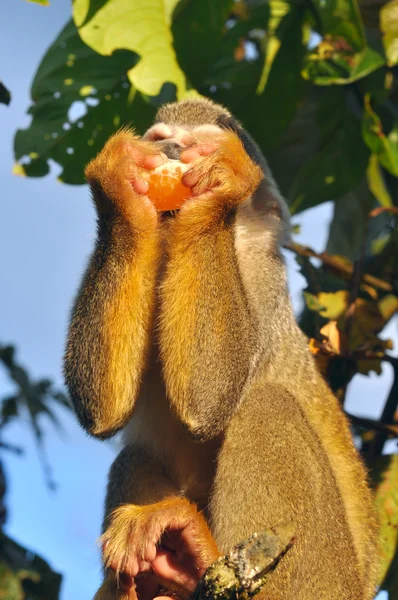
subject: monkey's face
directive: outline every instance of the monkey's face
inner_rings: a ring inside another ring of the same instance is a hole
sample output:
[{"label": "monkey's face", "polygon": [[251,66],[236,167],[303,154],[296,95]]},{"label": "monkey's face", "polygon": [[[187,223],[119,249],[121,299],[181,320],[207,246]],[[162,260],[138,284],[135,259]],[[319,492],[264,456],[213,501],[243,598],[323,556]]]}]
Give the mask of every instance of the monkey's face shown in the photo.
[{"label": "monkey's face", "polygon": [[143,139],[153,142],[159,146],[161,152],[165,153],[168,158],[178,160],[182,150],[188,147],[194,146],[200,137],[220,133],[223,131],[219,126],[211,124],[199,125],[172,125],[162,122],[154,124],[144,135]]}]

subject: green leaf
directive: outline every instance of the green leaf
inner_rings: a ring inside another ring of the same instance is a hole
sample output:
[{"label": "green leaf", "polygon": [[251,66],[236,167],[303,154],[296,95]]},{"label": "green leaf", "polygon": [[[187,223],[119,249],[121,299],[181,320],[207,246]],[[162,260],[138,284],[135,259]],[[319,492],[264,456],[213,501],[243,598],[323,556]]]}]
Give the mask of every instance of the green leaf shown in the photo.
[{"label": "green leaf", "polygon": [[371,154],[367,170],[367,179],[369,188],[381,206],[388,207],[394,206],[387,187],[384,180],[382,170],[381,170],[378,158],[376,154]]},{"label": "green leaf", "polygon": [[317,14],[320,27],[319,33],[322,35],[328,34],[332,36],[340,36],[346,40],[354,49],[359,50],[365,46],[366,42],[365,34],[360,14],[356,0],[312,0],[311,4],[314,8]]},{"label": "green leaf", "polygon": [[[329,231],[329,238],[327,244],[327,252],[334,255],[341,255],[346,257],[353,261],[357,260],[361,253],[363,247],[365,231],[368,227],[368,214],[376,205],[374,198],[370,192],[365,177],[360,183],[334,203],[334,212],[332,221]],[[366,254],[370,254],[370,246],[373,235],[370,234],[366,250]]]},{"label": "green leaf", "polygon": [[202,85],[204,80],[215,61],[222,55],[222,47],[225,34],[225,23],[233,5],[233,0],[200,0],[182,0],[177,4],[173,16],[172,31],[174,46],[180,66],[194,86],[198,87]]},{"label": "green leaf", "polygon": [[159,95],[162,87],[166,82],[175,87],[176,97],[180,99],[186,95],[187,88],[185,75],[178,64],[173,46],[171,31],[172,13],[179,0],[146,0],[144,4],[141,0],[109,0],[105,3],[94,0],[76,0],[73,4],[73,17],[82,39],[86,44],[102,55],[110,55],[117,49],[131,50],[139,56],[140,60],[128,73],[129,79],[135,88],[146,95],[153,96]]},{"label": "green leaf", "polygon": [[[222,42],[218,56],[210,67],[203,81],[199,87],[201,93],[228,107],[233,113],[237,113],[245,101],[255,95],[263,66],[263,55],[261,49],[261,41],[266,34],[264,28],[268,21],[269,12],[268,5],[262,4],[257,4],[253,7],[245,5],[244,18],[240,18],[224,31]],[[246,56],[248,43],[254,51],[250,57]]]},{"label": "green leaf", "polygon": [[0,541],[0,599],[5,600],[58,600],[60,592],[60,587],[62,578],[61,575],[54,571],[45,560],[38,555],[34,554],[30,549],[25,548],[1,532]]},{"label": "green leaf", "polygon": [[388,65],[391,66],[398,64],[398,0],[391,0],[382,7],[380,11],[380,28],[383,34],[383,41],[387,58]]},{"label": "green leaf", "polygon": [[307,163],[299,171],[290,188],[288,198],[292,214],[320,204],[325,201],[339,198],[355,187],[363,178],[368,162],[369,152],[363,142],[361,134],[360,123],[349,109],[349,103],[351,91],[336,87],[328,91],[322,97],[318,107],[317,116],[317,122],[320,129],[320,138],[316,151]]},{"label": "green leaf", "polygon": [[313,294],[305,291],[303,292],[305,303],[308,309],[314,312],[321,313],[321,311],[325,308],[319,301],[316,295]]},{"label": "green leaf", "polygon": [[9,104],[11,99],[11,95],[9,91],[0,80],[0,103],[6,104],[7,105]]},{"label": "green leaf", "polygon": [[0,561],[0,596],[1,600],[24,600],[24,595],[21,583],[19,579],[14,573],[10,567],[4,562]]},{"label": "green leaf", "polygon": [[[264,152],[267,153],[276,147],[283,133],[295,115],[305,89],[305,84],[300,74],[302,60],[306,50],[303,12],[297,7],[289,20],[289,24],[286,28],[284,40],[272,63],[272,67],[268,75],[264,90],[260,94],[259,89],[254,93],[250,94],[242,104],[236,108],[236,115],[247,129],[252,133]],[[265,65],[266,57],[262,56],[263,65]],[[234,94],[232,89],[230,95]]]},{"label": "green leaf", "polygon": [[307,79],[318,85],[345,85],[356,81],[362,78],[383,66],[385,63],[384,59],[379,53],[368,47],[359,52],[354,52],[350,49],[341,50],[342,40],[333,40],[326,42],[321,42],[314,51],[311,51],[306,57],[302,74]]},{"label": "green leaf", "polygon": [[385,62],[384,57],[374,49],[368,46],[361,17],[356,0],[314,0],[312,4],[316,11],[318,21],[315,26],[323,38],[317,46],[309,50],[305,60],[303,71],[303,76],[318,85],[326,85],[337,84],[344,85],[358,80],[381,67]]},{"label": "green leaf", "polygon": [[264,90],[274,61],[288,30],[292,20],[296,15],[291,2],[283,0],[270,0],[268,4],[270,10],[264,46],[264,64],[259,84],[256,92],[260,95]]},{"label": "green leaf", "polygon": [[348,292],[345,290],[339,290],[335,292],[321,292],[316,295],[310,294],[304,291],[304,295],[307,307],[312,311],[318,312],[323,318],[337,320],[348,307]]},{"label": "green leaf", "polygon": [[[49,172],[49,159],[56,161],[63,169],[59,179],[66,183],[79,184],[84,183],[84,165],[95,156],[108,138],[119,127],[133,122],[139,131],[143,132],[151,120],[155,110],[138,92],[132,89],[125,74],[138,58],[133,53],[126,51],[117,51],[110,57],[104,57],[96,53],[82,42],[72,20],[65,27],[44,56],[33,81],[31,93],[34,103],[28,111],[32,116],[31,125],[26,129],[17,131],[14,144],[16,160],[23,159],[18,167],[19,173],[34,177],[41,177]],[[70,108],[77,101],[86,114],[80,118],[74,117]]]},{"label": "green leaf", "polygon": [[370,95],[366,93],[364,101],[364,109],[362,125],[363,137],[370,150],[376,154],[382,166],[390,172],[393,176],[398,177],[398,124],[397,122],[387,136],[384,132],[382,123],[379,117],[372,108],[370,100]]},{"label": "green leaf", "polygon": [[291,123],[284,132],[277,145],[266,154],[273,174],[282,193],[288,199],[291,195],[291,187],[299,172],[313,157],[317,153],[321,137],[321,133],[317,121],[318,104],[325,91],[315,86],[308,86],[307,95],[303,98]]},{"label": "green leaf", "polygon": [[32,3],[36,3],[43,6],[49,6],[50,4],[49,0],[27,0],[27,1]]},{"label": "green leaf", "polygon": [[386,455],[378,457],[370,466],[372,478],[375,484],[375,501],[379,517],[380,527],[380,540],[381,562],[379,577],[382,589],[385,589],[383,582],[385,578],[398,547],[398,455]]},{"label": "green leaf", "polygon": [[398,549],[395,554],[394,558],[387,573],[383,583],[383,589],[388,590],[388,596],[389,600],[398,600]]},{"label": "green leaf", "polygon": [[16,417],[18,414],[18,399],[15,395],[1,399],[1,408],[2,426],[4,426],[6,422],[10,420],[10,418]]}]

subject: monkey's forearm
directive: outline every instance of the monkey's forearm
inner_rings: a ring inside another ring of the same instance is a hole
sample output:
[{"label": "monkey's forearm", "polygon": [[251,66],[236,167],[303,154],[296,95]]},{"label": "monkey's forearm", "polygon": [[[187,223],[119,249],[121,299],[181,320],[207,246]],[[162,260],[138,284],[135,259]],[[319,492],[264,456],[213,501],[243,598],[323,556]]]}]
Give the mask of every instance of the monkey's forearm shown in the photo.
[{"label": "monkey's forearm", "polygon": [[223,430],[239,399],[251,368],[256,349],[256,330],[248,309],[235,259],[232,223],[214,222],[207,232],[195,232],[196,224],[183,219],[176,221],[170,242],[170,253],[168,266],[161,292],[160,342],[166,386],[170,400],[179,417],[195,435],[203,439],[211,437]]},{"label": "monkey's forearm", "polygon": [[85,276],[73,310],[65,356],[64,372],[70,395],[81,424],[92,434],[99,437],[108,437],[124,426],[131,414],[138,391],[148,345],[154,304],[154,291],[157,263],[159,252],[158,235],[156,231],[149,232],[144,236],[135,232],[131,225],[119,215],[113,218],[111,223],[100,226],[99,239]]}]

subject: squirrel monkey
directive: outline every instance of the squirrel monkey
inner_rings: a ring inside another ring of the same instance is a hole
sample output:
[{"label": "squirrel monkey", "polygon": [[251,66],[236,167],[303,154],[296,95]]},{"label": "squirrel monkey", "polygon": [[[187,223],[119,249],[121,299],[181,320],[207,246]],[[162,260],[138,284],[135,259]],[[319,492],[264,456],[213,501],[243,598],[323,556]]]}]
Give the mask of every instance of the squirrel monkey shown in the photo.
[{"label": "squirrel monkey", "polygon": [[[65,356],[65,380],[80,423],[92,435],[105,439],[124,427],[124,448],[110,470],[102,542],[106,577],[95,598],[103,600],[151,600],[168,592],[187,599],[210,563],[250,534],[283,523],[294,522],[297,531],[294,545],[268,579],[259,597],[265,600],[370,600],[374,594],[377,563],[375,518],[365,470],[356,451],[343,412],[317,370],[292,311],[280,245],[289,230],[288,212],[256,143],[227,110],[209,100],[195,99],[165,105],[159,110],[154,124],[141,139],[126,128],[113,135],[86,170],[98,216],[97,242],[74,306]],[[189,165],[182,181],[193,193],[176,214],[158,214],[146,194],[148,186],[144,174],[171,158],[178,158]]]}]

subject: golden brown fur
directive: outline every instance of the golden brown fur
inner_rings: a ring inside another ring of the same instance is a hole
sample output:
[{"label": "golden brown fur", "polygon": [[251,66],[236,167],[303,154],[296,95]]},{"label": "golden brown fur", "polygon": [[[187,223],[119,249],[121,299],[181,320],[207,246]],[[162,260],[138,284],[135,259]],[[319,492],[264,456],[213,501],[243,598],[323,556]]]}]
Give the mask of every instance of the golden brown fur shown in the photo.
[{"label": "golden brown fur", "polygon": [[[145,197],[134,192],[130,180],[138,175],[146,157],[158,151],[154,144],[139,140],[125,130],[113,137],[87,170],[99,216],[99,235],[96,249],[76,301],[65,360],[65,376],[81,423],[93,434],[104,438],[126,424],[125,447],[111,468],[106,505],[104,558],[114,571],[131,574],[148,569],[153,544],[180,519],[178,528],[185,532],[188,546],[197,544],[196,560],[201,567],[218,553],[208,525],[221,553],[257,530],[291,521],[296,524],[296,542],[269,579],[261,595],[264,600],[369,600],[373,597],[377,562],[375,550],[375,521],[365,470],[353,446],[347,422],[337,402],[318,373],[292,313],[279,245],[287,228],[286,209],[257,146],[226,110],[208,101],[191,101],[161,108],[158,119],[174,130],[172,141],[183,139],[181,131],[193,136],[198,147],[208,140],[218,148],[194,161],[192,169],[199,178],[193,190],[196,195],[172,218],[161,220]],[[95,600],[136,599],[134,586],[117,588],[114,572],[109,570]],[[137,589],[142,600],[157,594],[149,585]],[[205,123],[218,126],[221,132],[206,137]],[[184,597],[184,584],[176,580],[173,589]],[[204,514],[205,522],[192,503]]]}]

